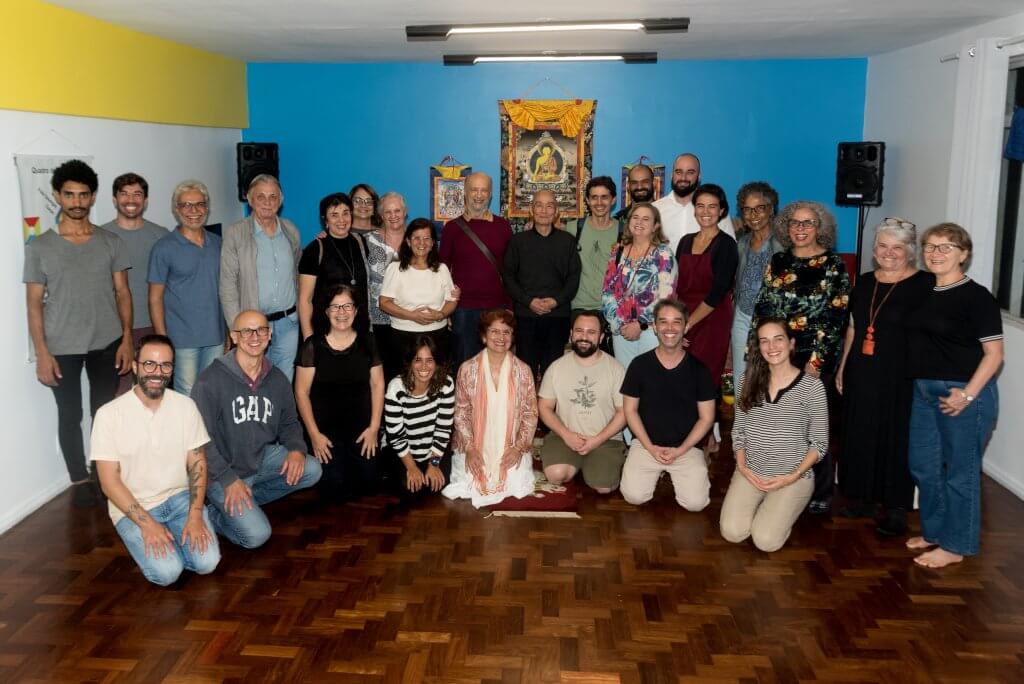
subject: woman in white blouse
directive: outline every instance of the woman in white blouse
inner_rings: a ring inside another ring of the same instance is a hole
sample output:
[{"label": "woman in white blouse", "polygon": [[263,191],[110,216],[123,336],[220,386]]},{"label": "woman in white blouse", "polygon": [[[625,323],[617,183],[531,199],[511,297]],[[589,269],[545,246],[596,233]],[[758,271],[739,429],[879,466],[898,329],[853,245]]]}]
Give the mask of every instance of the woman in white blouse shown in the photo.
[{"label": "woman in white blouse", "polygon": [[751,537],[757,549],[769,552],[780,549],[789,538],[793,525],[811,498],[814,488],[813,466],[824,457],[828,446],[828,416],[826,394],[821,381],[794,365],[792,359],[795,343],[789,326],[784,319],[764,318],[757,325],[755,340],[758,347],[748,350],[748,363],[737,401],[732,436],[736,467],[722,507],[720,523],[722,535],[728,542],[739,543]]},{"label": "woman in white blouse", "polygon": [[399,260],[389,265],[385,273],[379,299],[380,309],[391,317],[393,341],[404,363],[410,360],[416,339],[419,335],[428,335],[435,342],[438,364],[446,364],[450,358],[450,338],[447,320],[457,306],[459,293],[453,282],[448,268],[440,261],[433,225],[428,219],[419,218],[412,221],[406,229],[404,239],[399,251]]}]

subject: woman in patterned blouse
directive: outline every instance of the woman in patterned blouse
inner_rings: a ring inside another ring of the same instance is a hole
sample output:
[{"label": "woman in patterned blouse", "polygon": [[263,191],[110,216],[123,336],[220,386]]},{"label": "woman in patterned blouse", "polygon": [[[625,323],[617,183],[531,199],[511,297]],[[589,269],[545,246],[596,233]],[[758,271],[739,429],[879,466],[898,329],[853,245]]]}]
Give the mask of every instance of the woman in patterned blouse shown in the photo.
[{"label": "woman in patterned blouse", "polygon": [[663,234],[659,210],[649,203],[643,202],[632,205],[627,220],[627,229],[623,235],[621,244],[613,248],[603,283],[602,312],[612,331],[614,355],[624,367],[628,367],[633,358],[656,347],[658,343],[652,327],[654,306],[656,302],[671,295],[675,288],[677,276],[676,261],[667,239]]},{"label": "woman in patterned blouse", "polygon": [[[839,359],[843,327],[846,321],[850,284],[843,260],[833,249],[836,239],[836,222],[831,213],[819,202],[797,201],[786,206],[775,220],[776,237],[788,249],[772,256],[754,310],[755,322],[765,318],[780,318],[786,320],[795,340],[794,364],[812,376],[821,378],[826,388],[830,390]],[[834,481],[832,457],[827,454],[815,467],[815,489],[809,508],[809,512],[821,514],[829,512]]]}]

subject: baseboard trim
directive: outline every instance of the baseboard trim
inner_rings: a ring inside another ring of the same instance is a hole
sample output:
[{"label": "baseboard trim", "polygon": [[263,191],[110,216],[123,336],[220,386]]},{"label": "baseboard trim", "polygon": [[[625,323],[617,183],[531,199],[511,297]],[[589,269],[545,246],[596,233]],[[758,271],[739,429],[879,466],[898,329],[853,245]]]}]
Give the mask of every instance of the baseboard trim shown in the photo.
[{"label": "baseboard trim", "polygon": [[983,472],[993,479],[999,484],[1010,491],[1020,499],[1024,500],[1024,484],[1008,473],[1002,468],[991,461],[983,460]]},{"label": "baseboard trim", "polygon": [[68,488],[71,484],[66,480],[53,483],[5,514],[0,519],[0,534],[5,533]]}]

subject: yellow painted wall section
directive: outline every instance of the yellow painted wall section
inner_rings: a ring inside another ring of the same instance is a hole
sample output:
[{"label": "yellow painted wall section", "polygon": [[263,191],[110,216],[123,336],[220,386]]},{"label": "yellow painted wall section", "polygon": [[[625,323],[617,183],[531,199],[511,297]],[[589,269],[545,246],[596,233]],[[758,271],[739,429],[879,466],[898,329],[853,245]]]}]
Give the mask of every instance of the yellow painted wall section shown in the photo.
[{"label": "yellow painted wall section", "polygon": [[159,38],[35,0],[3,0],[0,24],[0,108],[135,121],[245,129],[248,125],[246,63]]}]

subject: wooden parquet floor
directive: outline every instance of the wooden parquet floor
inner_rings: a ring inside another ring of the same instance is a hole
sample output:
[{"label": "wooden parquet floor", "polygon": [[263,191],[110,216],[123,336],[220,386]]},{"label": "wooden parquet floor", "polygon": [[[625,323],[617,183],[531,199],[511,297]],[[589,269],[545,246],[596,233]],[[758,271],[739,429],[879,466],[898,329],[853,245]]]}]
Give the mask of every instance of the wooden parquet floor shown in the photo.
[{"label": "wooden parquet floor", "polygon": [[223,562],[212,577],[187,576],[175,586],[163,590],[147,584],[126,554],[103,509],[76,511],[66,493],[0,538],[0,682],[320,682],[583,683],[665,684],[679,682],[1024,682],[1024,504],[986,478],[982,556],[940,573],[916,568],[901,540],[879,541],[869,522],[802,518],[786,548],[772,555],[725,543],[718,534],[717,518],[732,459],[726,451],[716,460],[713,504],[699,515],[677,509],[664,480],[654,504],[639,508],[588,492],[580,502],[581,520],[488,518],[465,503],[436,498],[409,509],[388,496],[324,509],[310,491],[268,506],[276,532],[266,547],[250,552],[222,544]]}]

